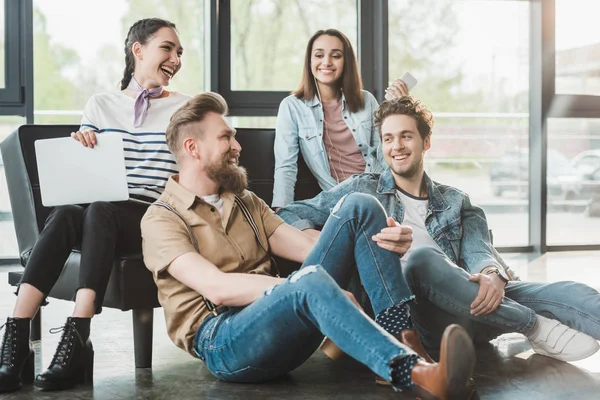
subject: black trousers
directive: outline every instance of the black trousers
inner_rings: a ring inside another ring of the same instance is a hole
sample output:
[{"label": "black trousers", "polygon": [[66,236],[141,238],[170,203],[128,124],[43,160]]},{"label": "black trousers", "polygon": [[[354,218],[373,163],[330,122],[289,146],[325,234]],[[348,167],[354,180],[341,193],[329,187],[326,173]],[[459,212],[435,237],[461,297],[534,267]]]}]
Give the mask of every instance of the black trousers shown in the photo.
[{"label": "black trousers", "polygon": [[149,204],[132,201],[123,202],[94,202],[87,206],[69,205],[54,208],[47,219],[44,227],[30,255],[21,283],[31,284],[47,296],[58,279],[69,255],[74,248],[81,250],[81,262],[77,289],[86,288],[94,290],[96,294],[95,301],[96,313],[100,312],[114,259],[120,254],[141,253],[141,239],[140,222]]}]

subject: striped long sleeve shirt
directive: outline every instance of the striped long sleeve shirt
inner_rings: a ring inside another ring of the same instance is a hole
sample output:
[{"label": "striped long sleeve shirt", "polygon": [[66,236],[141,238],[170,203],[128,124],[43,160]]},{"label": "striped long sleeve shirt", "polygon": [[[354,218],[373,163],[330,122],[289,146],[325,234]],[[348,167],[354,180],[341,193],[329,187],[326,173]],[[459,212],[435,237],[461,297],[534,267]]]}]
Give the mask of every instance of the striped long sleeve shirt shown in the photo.
[{"label": "striped long sleeve shirt", "polygon": [[170,92],[169,97],[150,99],[150,106],[144,123],[138,128],[133,128],[134,112],[134,99],[119,91],[94,95],[88,102],[84,110],[80,130],[94,130],[98,136],[106,132],[118,132],[122,134],[128,186],[130,195],[138,195],[158,199],[171,175],[178,173],[175,157],[170,153],[165,140],[165,132],[172,114],[191,98],[176,92]]}]

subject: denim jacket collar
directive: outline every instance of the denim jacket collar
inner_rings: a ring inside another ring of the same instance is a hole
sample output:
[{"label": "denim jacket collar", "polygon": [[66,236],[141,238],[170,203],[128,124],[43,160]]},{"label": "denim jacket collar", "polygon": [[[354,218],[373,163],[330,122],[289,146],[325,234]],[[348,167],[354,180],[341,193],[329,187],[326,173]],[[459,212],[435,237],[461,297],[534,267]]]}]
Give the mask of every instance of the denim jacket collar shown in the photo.
[{"label": "denim jacket collar", "polygon": [[[317,95],[316,95],[310,100],[304,100],[305,104],[309,107],[315,107],[321,104]],[[346,102],[344,93],[342,91],[342,110],[345,110],[346,106]]]},{"label": "denim jacket collar", "polygon": [[[425,172],[423,177],[427,190],[430,203],[430,209],[435,212],[446,211],[450,209],[450,206],[443,196],[435,183],[430,179]],[[377,189],[377,193],[384,194],[395,194],[396,186],[393,175],[390,168],[387,168],[380,176]]]},{"label": "denim jacket collar", "polygon": [[437,187],[436,183],[431,180],[425,172],[424,175],[424,180],[427,187],[427,190],[430,201],[430,207],[432,210],[437,212],[446,211],[450,209],[450,205]]},{"label": "denim jacket collar", "polygon": [[396,185],[390,168],[386,168],[386,170],[380,175],[377,189],[377,193],[384,194],[394,194],[395,192]]}]

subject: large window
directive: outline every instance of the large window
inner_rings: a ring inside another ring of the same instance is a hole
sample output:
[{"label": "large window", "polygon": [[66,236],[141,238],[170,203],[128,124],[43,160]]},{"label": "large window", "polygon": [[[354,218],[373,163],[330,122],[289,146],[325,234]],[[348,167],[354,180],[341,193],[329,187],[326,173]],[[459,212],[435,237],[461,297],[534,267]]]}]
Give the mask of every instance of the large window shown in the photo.
[{"label": "large window", "polygon": [[319,29],[336,28],[348,36],[356,53],[357,35],[357,0],[304,0],[300,1],[284,0],[231,0],[231,90],[236,91],[258,90],[263,91],[290,91],[296,88],[301,78],[306,45],[310,37]]},{"label": "large window", "polygon": [[119,90],[119,83],[123,76],[124,64],[123,44],[130,26],[138,19],[149,17],[159,17],[172,21],[177,25],[184,51],[182,69],[174,78],[170,89],[192,95],[204,91],[204,0],[183,0],[175,2],[152,0],[115,0],[93,1],[67,0],[34,0],[34,57],[35,123],[79,123],[82,109],[93,94],[101,92]]},{"label": "large window", "polygon": [[548,131],[547,204],[547,241],[549,245],[567,245],[596,244],[600,242],[600,119],[550,119],[548,125]]},{"label": "large window", "polygon": [[[0,115],[34,115],[34,123],[79,123],[86,101],[95,93],[118,90],[124,67],[123,41],[131,24],[140,18],[157,16],[176,22],[184,48],[183,67],[170,89],[194,95],[211,87],[227,97],[235,127],[274,127],[277,105],[301,80],[306,44],[311,35],[319,29],[337,28],[347,35],[362,58],[362,72],[369,90],[381,98],[382,75],[394,79],[409,71],[419,80],[411,93],[428,105],[436,118],[431,147],[426,156],[426,172],[435,180],[464,190],[486,213],[496,246],[506,247],[574,246],[600,243],[600,228],[594,229],[600,210],[600,170],[596,170],[600,149],[600,70],[600,30],[594,29],[600,8],[598,0],[551,0],[547,1],[507,0],[386,0],[387,10],[368,0],[106,0],[101,2],[73,0],[0,1]],[[547,138],[547,204],[540,204],[537,182],[532,186],[531,166],[538,170]],[[0,227],[9,226],[10,211],[4,187],[0,181]],[[0,139],[23,120],[0,117]],[[13,248],[0,248],[0,254],[15,255],[14,237],[7,242],[0,230],[1,243],[13,243]],[[33,33],[33,85],[30,61],[29,34]],[[388,29],[387,43],[381,43],[381,29]],[[382,17],[388,17],[388,24],[380,24]],[[380,59],[387,59],[388,66],[380,65]]]},{"label": "large window", "polygon": [[425,158],[427,171],[434,180],[457,187],[470,195],[472,202],[483,207],[494,235],[494,244],[500,246],[520,246],[529,244],[528,152],[529,94],[529,3],[520,1],[465,0],[424,0],[416,2],[409,0],[389,0],[389,79],[400,77],[406,71],[411,72],[419,81],[412,93],[430,107],[436,119],[431,148]]},{"label": "large window", "polygon": [[600,3],[596,0],[556,0],[556,93],[567,94],[600,95],[600,32],[597,28],[600,11]]}]

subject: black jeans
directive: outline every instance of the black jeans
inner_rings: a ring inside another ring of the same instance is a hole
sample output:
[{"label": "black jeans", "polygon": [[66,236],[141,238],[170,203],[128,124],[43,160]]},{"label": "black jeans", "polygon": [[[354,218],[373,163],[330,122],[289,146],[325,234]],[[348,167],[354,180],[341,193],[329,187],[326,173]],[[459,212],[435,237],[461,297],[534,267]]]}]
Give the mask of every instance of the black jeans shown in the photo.
[{"label": "black jeans", "polygon": [[131,253],[141,253],[141,239],[140,222],[149,204],[131,201],[123,202],[94,202],[87,206],[69,205],[54,208],[47,219],[44,227],[30,255],[21,283],[31,284],[47,296],[59,277],[67,259],[74,248],[81,249],[81,262],[77,289],[86,288],[94,290],[96,294],[95,301],[96,313],[100,313],[113,262],[117,255]]}]

